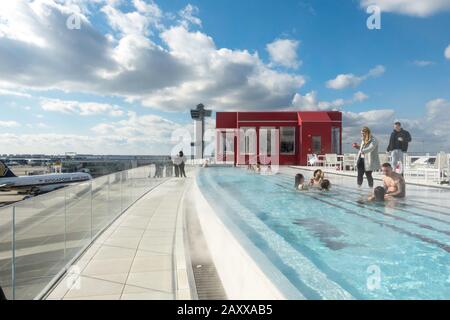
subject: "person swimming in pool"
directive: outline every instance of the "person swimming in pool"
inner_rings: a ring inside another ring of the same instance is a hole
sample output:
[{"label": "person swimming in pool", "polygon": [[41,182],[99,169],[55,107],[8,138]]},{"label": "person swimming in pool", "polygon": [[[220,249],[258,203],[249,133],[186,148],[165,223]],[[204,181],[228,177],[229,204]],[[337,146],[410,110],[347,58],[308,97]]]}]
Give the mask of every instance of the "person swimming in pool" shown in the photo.
[{"label": "person swimming in pool", "polygon": [[297,174],[295,177],[295,189],[299,191],[304,191],[308,190],[308,186],[305,183],[305,179],[303,175],[301,174]]},{"label": "person swimming in pool", "polygon": [[331,187],[331,184],[329,180],[325,179],[321,182],[320,186],[320,190],[323,191],[330,191]]},{"label": "person swimming in pool", "polygon": [[324,180],[324,173],[322,170],[318,169],[319,170],[314,171],[313,178],[310,179],[310,181],[309,185],[312,187],[319,188],[320,190],[321,186],[321,185]]},{"label": "person swimming in pool", "polygon": [[386,191],[384,187],[379,186],[375,188],[373,194],[368,197],[368,201],[371,202],[384,202],[385,200]]}]

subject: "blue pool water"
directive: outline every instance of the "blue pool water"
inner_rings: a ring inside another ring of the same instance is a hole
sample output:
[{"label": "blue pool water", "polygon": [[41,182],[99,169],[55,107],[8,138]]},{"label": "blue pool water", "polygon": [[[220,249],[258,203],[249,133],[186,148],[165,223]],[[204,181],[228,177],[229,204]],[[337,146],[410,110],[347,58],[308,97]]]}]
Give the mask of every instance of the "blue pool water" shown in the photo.
[{"label": "blue pool water", "polygon": [[324,194],[318,191],[298,192],[293,189],[293,177],[285,174],[264,176],[234,168],[209,168],[200,170],[197,182],[205,198],[216,211],[227,216],[286,278],[308,299],[450,299],[450,206],[440,205],[430,205],[416,197],[390,205],[363,203],[358,202],[368,192],[358,190],[347,183],[334,183],[332,191]]}]

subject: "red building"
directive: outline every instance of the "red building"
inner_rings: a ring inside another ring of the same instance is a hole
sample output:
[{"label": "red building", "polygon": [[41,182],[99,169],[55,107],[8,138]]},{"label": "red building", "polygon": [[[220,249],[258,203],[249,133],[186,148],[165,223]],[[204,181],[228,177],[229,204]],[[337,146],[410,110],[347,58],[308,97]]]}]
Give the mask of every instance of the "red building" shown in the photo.
[{"label": "red building", "polygon": [[341,154],[342,146],[342,113],[335,111],[330,112],[217,112],[216,117],[217,143],[216,148],[218,161],[226,161],[241,165],[258,162],[269,163],[266,159],[276,157],[281,165],[306,165],[308,153],[320,155],[330,153]]}]

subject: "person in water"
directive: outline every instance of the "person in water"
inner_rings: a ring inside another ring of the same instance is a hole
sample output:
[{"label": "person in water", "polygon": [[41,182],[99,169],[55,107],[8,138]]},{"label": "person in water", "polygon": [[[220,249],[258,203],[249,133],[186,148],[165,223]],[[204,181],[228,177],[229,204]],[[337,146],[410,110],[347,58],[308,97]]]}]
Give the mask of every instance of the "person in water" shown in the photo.
[{"label": "person in water", "polygon": [[305,183],[305,179],[303,175],[301,174],[297,174],[295,177],[295,189],[301,191],[303,191],[308,190],[308,186]]},{"label": "person in water", "polygon": [[377,202],[384,202],[385,200],[386,191],[384,187],[379,186],[375,188],[373,194],[369,196],[368,201],[372,202],[376,201]]},{"label": "person in water", "polygon": [[329,180],[325,179],[321,182],[320,186],[320,190],[323,191],[329,191],[331,187],[331,184]]},{"label": "person in water", "polygon": [[322,170],[318,169],[315,171],[313,176],[309,182],[309,184],[311,187],[315,187],[320,188],[320,185],[325,177],[325,175]]},{"label": "person in water", "polygon": [[313,178],[311,178],[310,183],[309,183],[311,187],[321,188],[321,185],[324,180],[324,174],[322,170],[318,169],[319,170],[314,171]]},{"label": "person in water", "polygon": [[392,165],[388,163],[382,164],[382,171],[384,176],[383,180],[384,184],[384,187],[386,191],[385,199],[401,198],[405,198],[406,194],[406,184],[403,176],[393,171]]}]

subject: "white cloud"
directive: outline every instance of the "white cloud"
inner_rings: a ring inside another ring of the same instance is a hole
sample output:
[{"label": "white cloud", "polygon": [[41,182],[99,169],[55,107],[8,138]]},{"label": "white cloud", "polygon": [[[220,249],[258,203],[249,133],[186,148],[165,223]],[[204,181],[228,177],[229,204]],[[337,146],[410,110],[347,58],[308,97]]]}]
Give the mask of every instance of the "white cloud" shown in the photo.
[{"label": "white cloud", "polygon": [[185,8],[179,11],[179,17],[180,15],[182,25],[187,28],[189,25],[189,23],[196,25],[200,27],[202,26],[202,20],[195,15],[198,15],[199,11],[198,7],[188,4]]},{"label": "white cloud", "polygon": [[437,135],[444,135],[448,140],[448,134],[450,126],[450,101],[445,99],[439,98],[430,101],[426,104],[427,116],[426,120],[430,125],[430,130]]},{"label": "white cloud", "polygon": [[[0,37],[0,82],[5,82],[11,90],[63,90],[69,92],[84,92],[106,96],[118,96],[130,101],[137,101],[148,107],[168,111],[184,111],[201,102],[216,109],[237,108],[274,108],[289,105],[293,96],[306,81],[302,76],[277,71],[260,59],[257,53],[251,53],[246,50],[234,50],[216,47],[213,39],[205,33],[191,31],[183,25],[162,27],[161,20],[165,15],[154,2],[134,1],[132,6],[125,12],[112,1],[99,2],[108,24],[114,32],[106,30],[104,35],[88,20],[90,16],[86,13],[80,30],[70,30],[65,27],[65,22],[71,11],[67,3],[54,0],[36,1],[31,4],[23,0],[11,1],[13,9],[7,12],[9,16],[0,10],[0,24],[3,33]],[[185,7],[185,18],[196,13],[195,7]],[[162,39],[162,45],[157,45],[151,38],[158,36]],[[5,19],[13,21],[14,25],[5,27]]]},{"label": "white cloud", "polygon": [[[190,154],[190,142],[192,141],[193,127],[191,123],[187,125],[183,125],[156,115],[138,115],[134,112],[128,112],[128,118],[120,121],[107,123],[101,123],[95,126],[91,129],[97,136],[99,140],[106,137],[121,141],[129,146],[133,146],[137,149],[144,150],[148,148],[143,154],[147,154],[152,149],[158,148],[160,154],[170,154],[178,141],[173,140],[173,136],[181,131],[186,137],[187,145],[186,154]],[[166,143],[161,144],[161,140]]]},{"label": "white cloud", "polygon": [[378,77],[384,74],[386,70],[386,68],[385,67],[381,65],[377,65],[377,66],[370,70],[369,71],[367,75],[363,77],[364,79],[364,80],[370,77]]},{"label": "white cloud", "polygon": [[358,102],[362,102],[368,99],[368,96],[362,92],[356,92],[351,99],[342,99],[342,98],[331,101],[319,101],[317,98],[317,91],[311,91],[303,96],[299,93],[295,94],[293,99],[291,108],[293,109],[305,111],[333,110],[340,109],[346,105],[350,105]]},{"label": "white cloud", "polygon": [[157,4],[152,0],[148,1],[140,0],[132,0],[133,4],[138,11],[139,12],[145,14],[146,16],[153,17],[154,20],[160,19],[163,15],[162,11],[161,10]]},{"label": "white cloud", "polygon": [[41,106],[43,110],[47,111],[63,113],[70,114],[76,114],[81,116],[106,115],[117,117],[124,115],[123,110],[119,106],[101,103],[90,102],[68,101],[56,99],[42,99],[41,102]]},{"label": "white cloud", "polygon": [[360,102],[364,101],[368,99],[368,96],[364,93],[360,91],[354,94],[353,101],[356,102]]},{"label": "white cloud", "polygon": [[110,138],[97,138],[90,136],[67,134],[35,133],[33,134],[17,134],[8,133],[4,134],[0,134],[0,139],[2,140],[2,144],[10,154],[21,153],[42,153],[42,146],[45,146],[45,153],[50,154],[63,154],[67,151],[71,151],[75,150],[79,153],[86,153],[97,154],[102,152],[116,154],[122,154],[120,149],[118,149],[118,144],[126,150],[126,145],[120,145],[121,141]]},{"label": "white cloud", "polygon": [[379,65],[371,69],[366,75],[359,76],[352,74],[340,74],[333,79],[327,81],[326,86],[331,89],[337,90],[341,90],[346,88],[353,87],[354,88],[358,86],[364,81],[370,78],[378,77],[384,74],[386,69],[383,65]]},{"label": "white cloud", "polygon": [[20,127],[20,124],[18,122],[14,121],[0,121],[0,129],[1,127],[5,128],[9,128]]},{"label": "white cloud", "polygon": [[441,12],[450,11],[450,1],[446,0],[360,0],[361,7],[366,8],[371,5],[376,5],[380,7],[382,11],[421,17],[427,17],[435,14]]},{"label": "white cloud", "polygon": [[158,6],[153,2],[147,3],[141,0],[133,0],[133,4],[136,10],[124,13],[113,5],[107,4],[100,9],[105,14],[110,26],[115,30],[124,35],[148,35],[152,34],[152,28],[157,29],[161,27],[160,22],[162,17],[162,13]]},{"label": "white cloud", "polygon": [[319,109],[317,97],[317,93],[316,91],[312,91],[308,93],[306,93],[303,97],[301,94],[297,93],[295,95],[292,102],[292,106],[293,108],[297,108],[301,110],[310,111],[317,110]]},{"label": "white cloud", "polygon": [[386,148],[386,145],[388,137],[392,131],[392,125],[395,120],[395,111],[391,109],[381,109],[377,110],[372,110],[358,113],[345,111],[343,113],[343,148],[345,152],[355,152],[351,147],[352,142],[360,142],[360,131],[363,126],[368,126],[372,132],[378,139],[380,143],[380,153]]},{"label": "white cloud", "polygon": [[213,39],[200,31],[190,32],[185,26],[176,26],[168,29],[161,33],[161,38],[168,47],[171,53],[175,56],[181,59],[191,59],[198,64],[207,63],[209,58],[216,52],[216,47]]},{"label": "white cloud", "polygon": [[47,129],[51,127],[45,123],[41,122],[38,123],[30,123],[26,124],[26,127],[30,129],[36,129],[34,128],[41,129]]},{"label": "white cloud", "polygon": [[302,62],[299,61],[297,52],[300,42],[295,40],[287,39],[278,39],[273,42],[269,44],[265,47],[269,54],[271,62],[275,65],[296,69],[301,66]]},{"label": "white cloud", "polygon": [[419,67],[425,67],[433,65],[434,63],[433,61],[423,60],[416,60],[412,63],[415,65]]},{"label": "white cloud", "polygon": [[0,96],[14,96],[27,98],[31,98],[31,95],[29,94],[14,90],[12,90],[4,89],[0,88]]},{"label": "white cloud", "polygon": [[360,85],[363,80],[361,77],[356,76],[353,74],[339,74],[336,78],[331,80],[327,81],[326,85],[327,87],[332,89],[339,90],[344,89],[350,87],[356,87]]},{"label": "white cloud", "polygon": [[450,141],[448,138],[448,129],[450,126],[450,101],[440,98],[429,101],[426,105],[424,117],[416,119],[408,118],[398,119],[394,109],[385,109],[373,110],[357,113],[343,111],[343,141],[345,153],[352,151],[351,146],[351,142],[357,142],[360,137],[359,132],[363,126],[368,126],[380,141],[380,151],[385,152],[388,143],[390,134],[393,129],[393,123],[398,120],[402,121],[402,126],[411,133],[413,140],[411,144],[411,151],[422,152],[435,152],[450,149]]},{"label": "white cloud", "polygon": [[185,110],[196,105],[201,102],[214,109],[259,109],[276,108],[289,105],[295,92],[306,82],[302,76],[279,72],[272,69],[261,61],[257,53],[252,54],[245,50],[232,50],[224,48],[218,49],[212,38],[198,31],[192,32],[181,26],[170,28],[162,33],[161,37],[170,50],[171,54],[190,67],[191,73],[189,80],[175,86],[168,86],[162,89],[153,91],[142,99],[143,104],[147,106],[167,110]]},{"label": "white cloud", "polygon": [[[144,115],[140,116],[133,112],[128,112],[126,119],[113,122],[106,122],[100,123],[91,128],[92,133],[80,134],[58,134],[41,132],[50,128],[46,123],[28,124],[29,129],[40,129],[37,133],[31,134],[0,133],[0,138],[2,142],[2,147],[10,153],[42,153],[42,146],[45,146],[45,154],[63,154],[67,151],[74,151],[78,153],[99,154],[162,154],[170,154],[173,148],[178,145],[179,140],[171,140],[173,134],[179,132],[186,134],[190,144],[193,128],[191,123],[185,125],[154,115]],[[190,147],[185,150],[187,155],[190,151]],[[208,120],[209,125],[213,120]]]},{"label": "white cloud", "polygon": [[446,59],[450,59],[450,45],[448,45],[448,46],[445,50],[444,54],[446,58]]},{"label": "white cloud", "polygon": [[139,116],[133,112],[128,112],[128,119],[110,123],[101,123],[92,128],[92,131],[98,134],[103,135],[118,136],[129,139],[143,139],[150,142],[157,143],[163,141],[168,141],[173,131],[182,127],[182,126],[177,123],[156,115],[147,115]]}]

